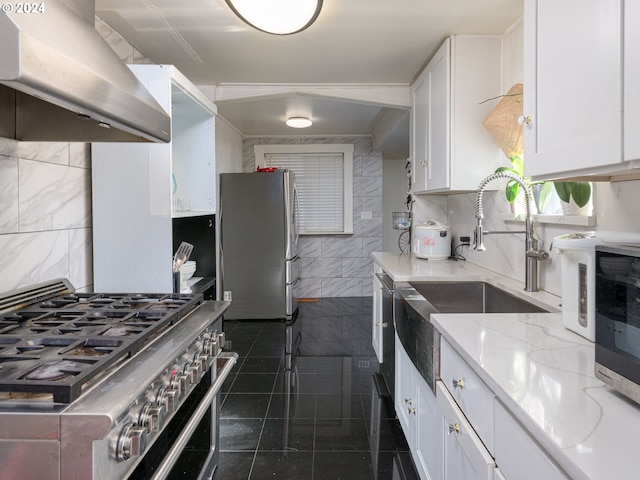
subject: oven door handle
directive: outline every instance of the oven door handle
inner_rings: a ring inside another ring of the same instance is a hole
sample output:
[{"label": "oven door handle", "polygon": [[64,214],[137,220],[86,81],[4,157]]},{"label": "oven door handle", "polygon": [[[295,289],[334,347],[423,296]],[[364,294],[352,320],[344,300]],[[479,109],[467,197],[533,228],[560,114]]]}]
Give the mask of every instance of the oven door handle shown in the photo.
[{"label": "oven door handle", "polygon": [[224,367],[219,371],[216,379],[209,389],[185,427],[162,462],[153,476],[151,480],[162,480],[166,479],[174,466],[196,428],[210,407],[214,399],[219,392],[223,384],[237,360],[239,354],[232,352],[224,352],[217,358],[226,360]]},{"label": "oven door handle", "polygon": [[382,273],[375,273],[375,275],[378,279],[386,291],[388,295],[393,295],[394,291],[393,287],[389,287],[387,279],[390,279],[390,276],[386,274]]}]

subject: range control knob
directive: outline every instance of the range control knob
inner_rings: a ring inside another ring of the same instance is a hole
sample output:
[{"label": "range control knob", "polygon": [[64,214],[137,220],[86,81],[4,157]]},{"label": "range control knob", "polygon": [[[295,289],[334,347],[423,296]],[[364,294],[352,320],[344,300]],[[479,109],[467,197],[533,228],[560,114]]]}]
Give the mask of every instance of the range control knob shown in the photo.
[{"label": "range control knob", "polygon": [[195,355],[194,356],[194,363],[195,363],[199,364],[201,372],[205,372],[208,370],[208,366],[209,356],[207,353],[200,353]]},{"label": "range control knob", "polygon": [[140,455],[146,449],[147,435],[147,431],[145,427],[142,427],[132,423],[128,423],[122,430],[118,438],[116,449],[116,457],[117,461],[121,462]]},{"label": "range control knob", "polygon": [[220,351],[220,345],[217,337],[213,337],[209,343],[208,348],[209,346],[208,355],[209,355],[213,357],[219,356],[218,355]]},{"label": "range control knob", "polygon": [[211,355],[211,339],[210,337],[206,337],[203,342],[202,353],[206,355]]},{"label": "range control knob", "polygon": [[166,411],[164,405],[160,405],[148,402],[143,407],[140,413],[139,420],[139,424],[147,428],[147,432],[158,432],[163,428],[164,424]]},{"label": "range control knob", "polygon": [[217,334],[218,342],[221,351],[225,346],[225,340],[226,342],[225,336],[225,332],[221,332]]},{"label": "range control knob", "polygon": [[181,373],[177,374],[174,379],[179,394],[182,398],[187,393],[191,385],[191,376],[186,369]]},{"label": "range control knob", "polygon": [[188,362],[185,366],[184,372],[190,375],[191,384],[195,385],[200,382],[201,374],[201,368],[199,362]]},{"label": "range control knob", "polygon": [[180,395],[177,388],[166,387],[162,387],[158,392],[156,399],[156,403],[159,405],[164,405],[165,410],[166,414],[170,414],[175,411],[178,405],[180,399]]}]

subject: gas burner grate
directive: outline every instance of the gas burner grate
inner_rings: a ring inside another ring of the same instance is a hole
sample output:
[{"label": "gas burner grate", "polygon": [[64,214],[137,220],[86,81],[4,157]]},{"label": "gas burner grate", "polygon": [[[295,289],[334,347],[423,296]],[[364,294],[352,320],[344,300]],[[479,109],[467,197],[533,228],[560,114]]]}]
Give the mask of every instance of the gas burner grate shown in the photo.
[{"label": "gas burner grate", "polygon": [[83,388],[91,384],[91,380],[134,355],[203,301],[202,295],[171,294],[96,294],[64,292],[49,299],[40,297],[34,302],[25,304],[23,308],[0,313],[0,392],[39,394],[51,394],[55,403],[71,403],[81,395]]},{"label": "gas burner grate", "polygon": [[82,386],[105,369],[134,354],[138,348],[135,340],[123,339],[88,338],[78,339],[66,337],[41,337],[26,341],[16,339],[0,352],[0,391],[9,392],[48,393],[53,395],[53,401],[59,403],[70,403],[80,395]]}]

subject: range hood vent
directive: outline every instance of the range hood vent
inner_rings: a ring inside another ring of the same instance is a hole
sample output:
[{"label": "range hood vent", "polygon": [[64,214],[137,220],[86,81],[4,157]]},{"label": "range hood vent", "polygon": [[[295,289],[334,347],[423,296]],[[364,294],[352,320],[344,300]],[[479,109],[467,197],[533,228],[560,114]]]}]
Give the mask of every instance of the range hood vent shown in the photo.
[{"label": "range hood vent", "polygon": [[94,28],[95,8],[92,0],[49,0],[42,4],[46,10],[42,13],[19,13],[14,11],[0,15],[0,130],[0,136],[23,141],[117,142],[170,142],[170,117],[138,80]]}]

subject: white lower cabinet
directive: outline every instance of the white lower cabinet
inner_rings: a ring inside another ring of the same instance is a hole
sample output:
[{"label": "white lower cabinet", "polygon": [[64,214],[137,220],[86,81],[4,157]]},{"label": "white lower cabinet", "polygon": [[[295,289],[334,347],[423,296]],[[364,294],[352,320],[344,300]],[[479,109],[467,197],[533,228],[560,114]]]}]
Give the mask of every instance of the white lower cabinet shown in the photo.
[{"label": "white lower cabinet", "polygon": [[489,451],[493,456],[494,450],[493,446],[494,442],[493,438],[494,422],[493,410],[494,394],[480,378],[444,338],[441,338],[441,361],[440,374],[442,381],[453,398]]},{"label": "white lower cabinet", "polygon": [[435,395],[426,382],[421,376],[406,353],[400,341],[396,335],[395,364],[395,409],[409,446],[413,460],[421,480],[438,480],[442,479],[441,467],[442,463],[442,442],[439,417]]},{"label": "white lower cabinet", "polygon": [[438,380],[436,390],[437,406],[440,412],[441,423],[440,428],[443,439],[443,480],[493,480],[495,467],[494,460],[442,382]]},{"label": "white lower cabinet", "polygon": [[522,426],[507,410],[500,401],[495,400],[495,428],[494,432],[495,450],[495,460],[506,480],[565,480],[569,479],[563,472]]},{"label": "white lower cabinet", "polygon": [[437,380],[435,395],[413,364],[396,334],[395,341],[395,409],[408,443],[414,463],[422,480],[568,480],[569,478],[548,454],[512,415],[472,368],[445,339],[441,337],[440,364],[441,380]]}]

